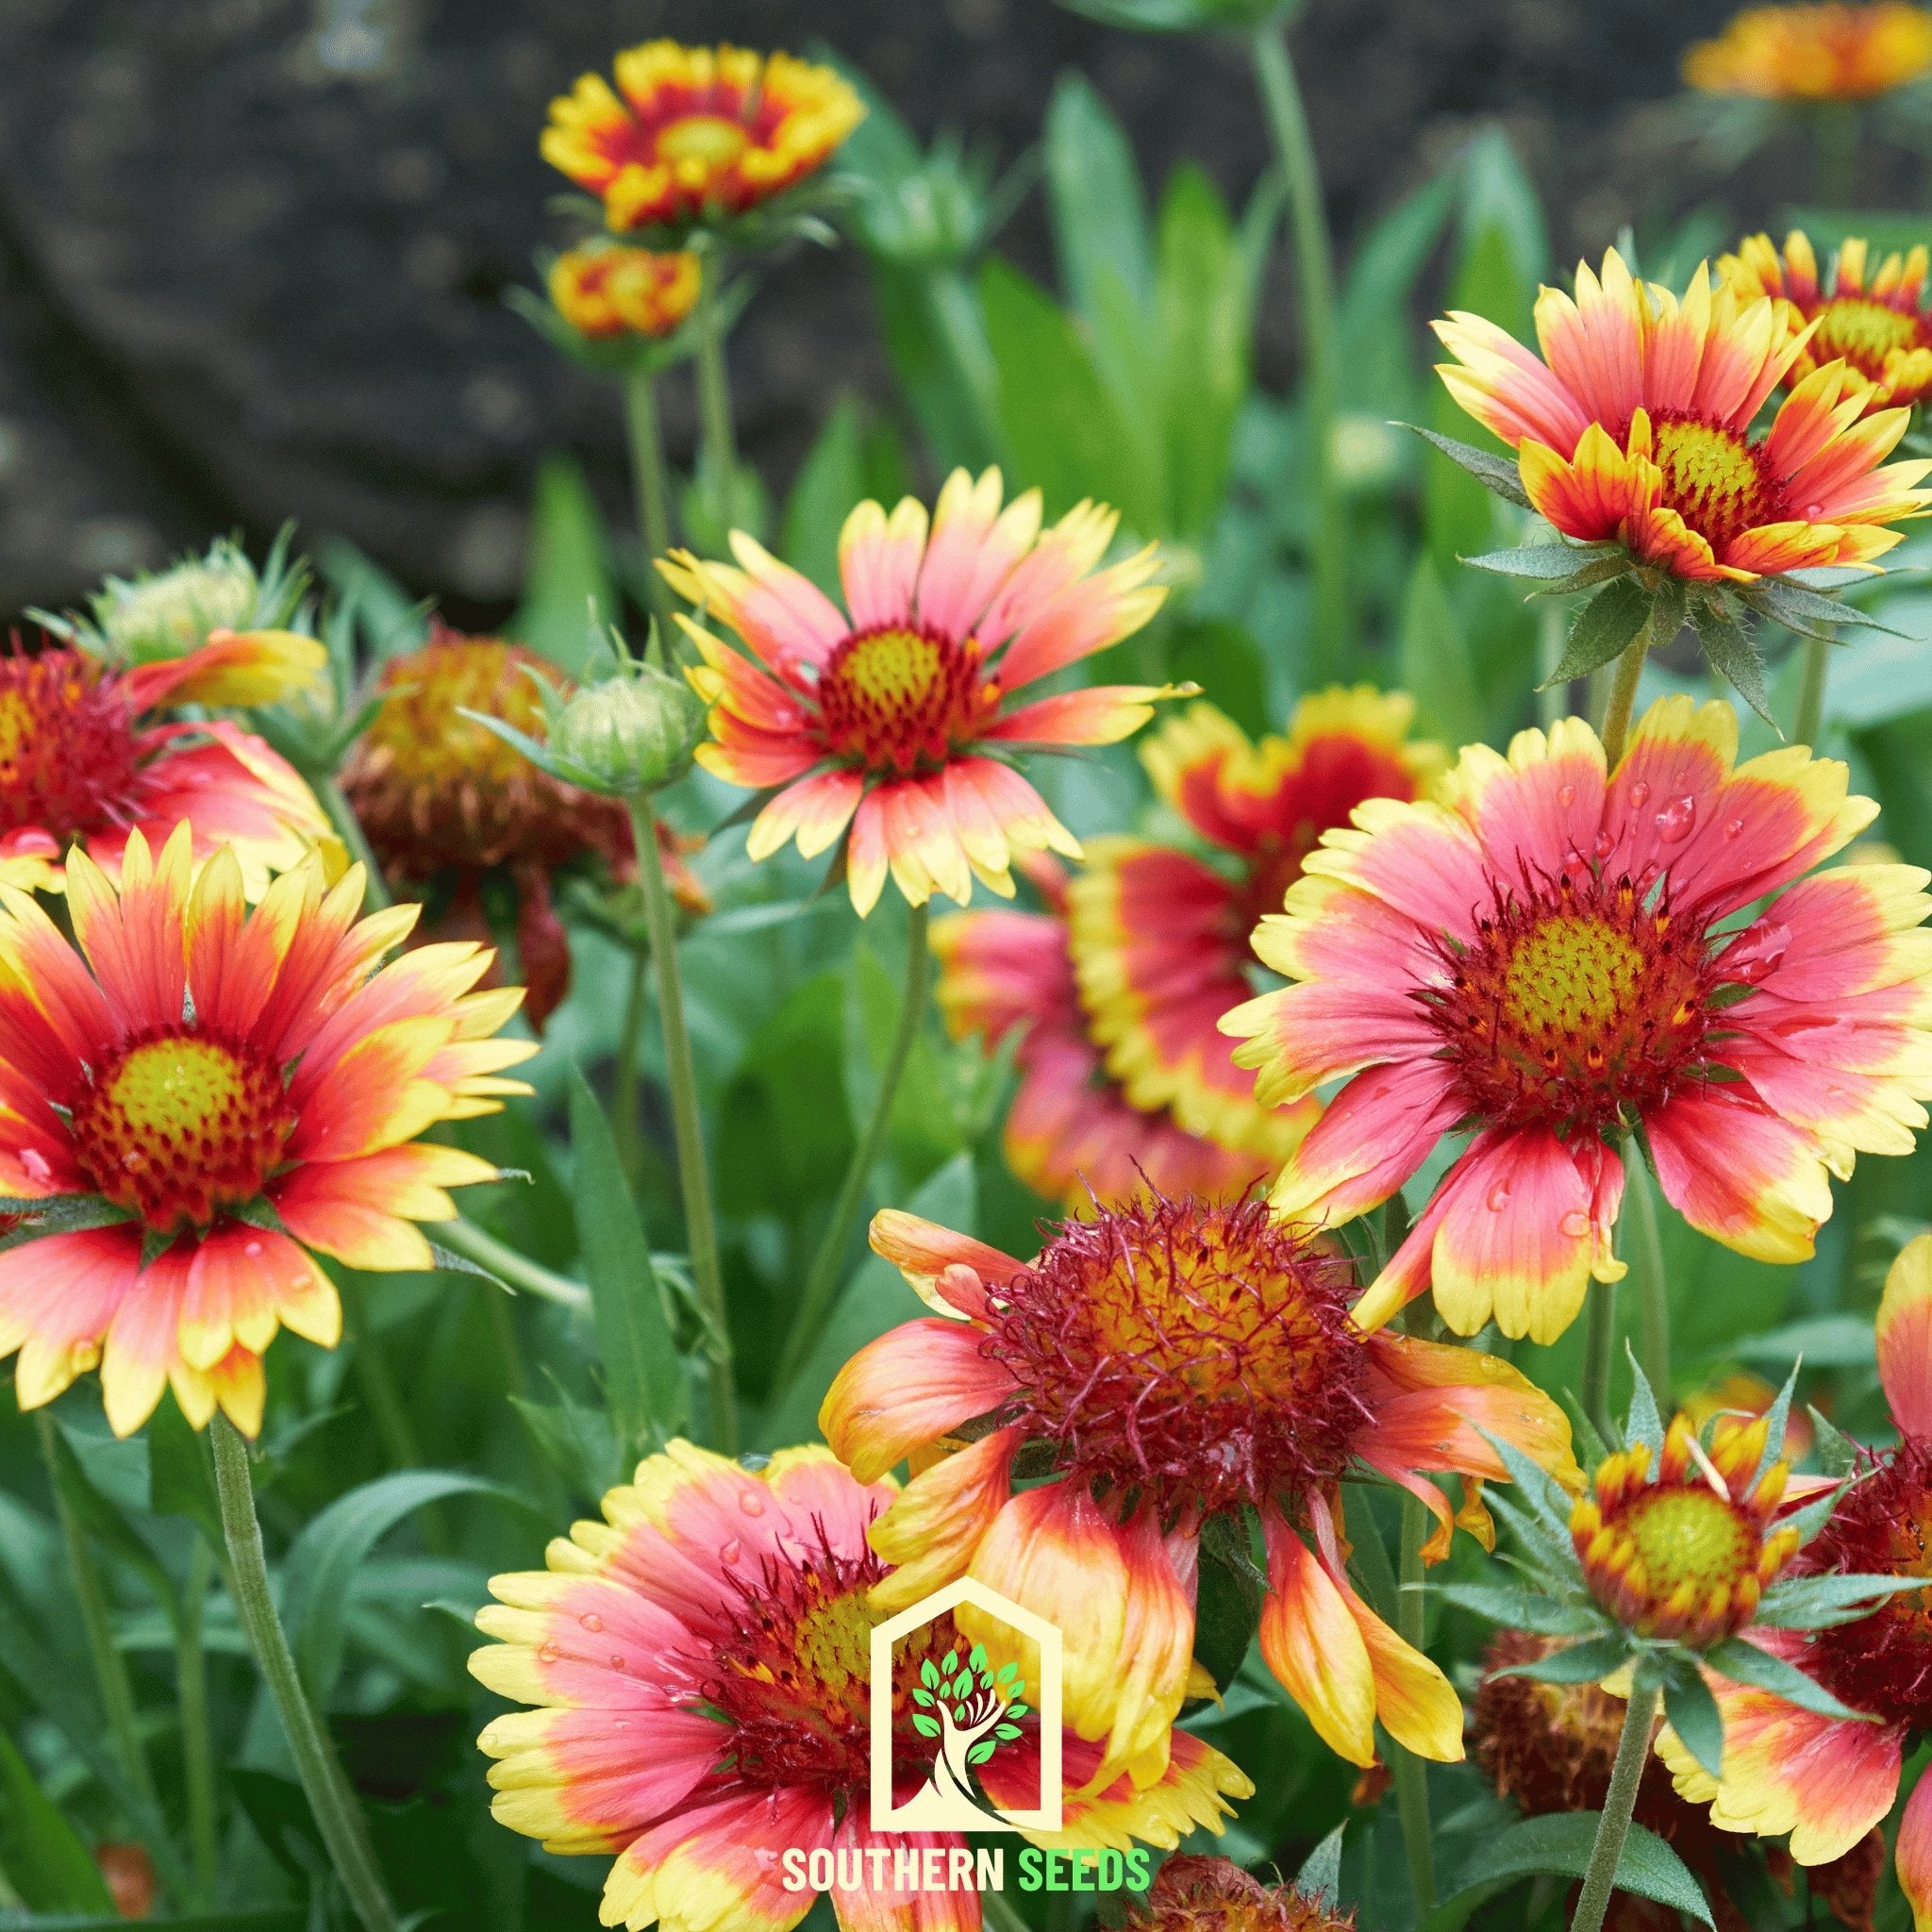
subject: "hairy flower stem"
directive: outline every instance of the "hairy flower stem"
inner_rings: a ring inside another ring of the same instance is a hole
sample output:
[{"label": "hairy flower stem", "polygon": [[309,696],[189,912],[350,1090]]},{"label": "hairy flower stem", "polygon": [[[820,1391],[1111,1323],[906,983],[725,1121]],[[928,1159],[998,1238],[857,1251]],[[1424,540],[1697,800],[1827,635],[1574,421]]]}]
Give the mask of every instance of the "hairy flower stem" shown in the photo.
[{"label": "hairy flower stem", "polygon": [[673,905],[664,879],[654,812],[647,795],[631,799],[630,811],[645,921],[656,976],[688,1248],[698,1301],[710,1336],[709,1412],[714,1446],[730,1456],[738,1454],[739,1433],[734,1370],[710,1182],[699,1108],[696,1080],[685,1014]]},{"label": "hairy flower stem", "polygon": [[1816,749],[1824,724],[1824,704],[1832,641],[1818,637],[1807,637],[1803,642],[1802,678],[1791,735],[1791,743]]},{"label": "hairy flower stem", "polygon": [[113,1750],[133,1792],[152,1815],[158,1815],[158,1795],[140,1740],[135,1703],[125,1659],[114,1641],[106,1591],[83,1525],[75,1508],[60,1462],[54,1421],[43,1408],[35,1412],[35,1423],[52,1492],[77,1607]]},{"label": "hairy flower stem", "polygon": [[352,861],[362,865],[366,871],[363,908],[367,913],[385,909],[392,904],[391,894],[361,824],[333,774],[311,777],[312,785]]},{"label": "hairy flower stem", "polygon": [[1650,642],[1650,626],[1647,622],[1616,660],[1599,732],[1608,768],[1613,770],[1625,750],[1640,681]]},{"label": "hairy flower stem", "polygon": [[737,458],[733,411],[725,355],[724,320],[718,298],[723,271],[723,253],[713,248],[703,257],[697,303],[696,377],[700,420],[700,484],[708,507],[724,525],[731,523],[737,495]]},{"label": "hairy flower stem", "polygon": [[[1425,1919],[1437,1902],[1425,1761],[1391,1740],[1388,1751],[1418,1921]],[[1432,1527],[1427,1508],[1420,1499],[1405,1492],[1402,1503],[1397,1634],[1418,1653],[1423,1649],[1424,1612],[1423,1545]]]},{"label": "hairy flower stem", "polygon": [[884,1148],[893,1103],[924,1013],[930,972],[927,906],[920,905],[909,909],[907,968],[897,1026],[879,1082],[872,1116],[861,1135],[816,1253],[788,1334],[778,1371],[777,1386],[782,1389],[796,1374],[822,1326],[840,1281],[853,1225],[862,1205],[865,1188]]},{"label": "hairy flower stem", "polygon": [[1606,1799],[1570,1932],[1601,1932],[1615,1882],[1615,1876],[1631,1821],[1637,1791],[1648,1754],[1660,1692],[1655,1685],[1633,1686]]},{"label": "hairy flower stem", "polygon": [[617,1046],[611,1095],[611,1125],[620,1163],[634,1193],[640,1192],[642,1178],[644,1148],[641,1116],[640,1058],[643,1015],[646,1004],[649,959],[644,947],[633,948],[629,982]]},{"label": "hairy flower stem", "polygon": [[513,1290],[577,1310],[589,1309],[589,1294],[584,1285],[535,1262],[468,1221],[460,1218],[433,1224],[430,1233],[435,1244],[464,1259]]},{"label": "hairy flower stem", "polygon": [[1670,1309],[1656,1197],[1641,1152],[1633,1135],[1624,1148],[1625,1207],[1630,1218],[1631,1247],[1639,1297],[1640,1350],[1644,1373],[1665,1412],[1670,1413],[1671,1364]]},{"label": "hairy flower stem", "polygon": [[638,369],[627,374],[624,383],[627,441],[639,529],[644,548],[643,576],[645,596],[652,614],[661,624],[669,624],[673,605],[669,588],[655,566],[656,559],[668,554],[671,543],[668,482],[653,375]]},{"label": "hairy flower stem", "polygon": [[231,1585],[238,1618],[276,1707],[298,1775],[333,1867],[365,1932],[397,1932],[398,1922],[375,1857],[364,1819],[322,1722],[307,1697],[275,1605],[254,1499],[246,1443],[224,1415],[217,1413],[209,1423],[222,1525],[231,1566]]},{"label": "hairy flower stem", "polygon": [[1334,679],[1346,662],[1351,641],[1346,511],[1335,468],[1335,431],[1338,409],[1335,273],[1319,172],[1303,100],[1290,53],[1285,22],[1278,17],[1257,27],[1251,41],[1251,58],[1289,199],[1304,362],[1304,419],[1315,519],[1312,567],[1315,592],[1303,683],[1312,689]]},{"label": "hairy flower stem", "polygon": [[1584,1309],[1583,1356],[1577,1396],[1586,1416],[1607,1442],[1616,1440],[1609,1406],[1609,1386],[1616,1330],[1616,1284],[1593,1280],[1589,1284]]},{"label": "hairy flower stem", "polygon": [[203,1626],[205,1605],[213,1571],[213,1555],[205,1540],[196,1535],[191,1547],[188,1574],[175,1615],[175,1671],[183,1785],[196,1904],[206,1907],[214,1905],[218,1882],[218,1825]]}]

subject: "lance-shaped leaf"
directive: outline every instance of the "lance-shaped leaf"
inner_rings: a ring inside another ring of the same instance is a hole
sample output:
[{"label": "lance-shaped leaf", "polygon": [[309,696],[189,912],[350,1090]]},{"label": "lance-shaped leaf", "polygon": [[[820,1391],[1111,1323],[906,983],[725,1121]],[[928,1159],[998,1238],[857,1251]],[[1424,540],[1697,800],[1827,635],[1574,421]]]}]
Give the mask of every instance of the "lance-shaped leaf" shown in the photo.
[{"label": "lance-shaped leaf", "polygon": [[1632,1655],[1632,1641],[1621,1631],[1614,1635],[1589,1639],[1552,1652],[1545,1657],[1498,1670],[1494,1674],[1520,1676],[1539,1681],[1567,1684],[1598,1682],[1622,1667]]},{"label": "lance-shaped leaf", "polygon": [[1491,573],[1554,585],[1608,563],[1618,572],[1627,568],[1627,555],[1618,546],[1598,543],[1586,545],[1558,543],[1524,545],[1459,558],[1466,565]]},{"label": "lance-shaped leaf", "polygon": [[[1583,1876],[1593,1853],[1601,1813],[1588,1810],[1525,1819],[1483,1840],[1454,1881],[1454,1889],[1427,1923],[1431,1929],[1465,1925],[1477,1905],[1507,1882],[1550,1873],[1573,1879]],[[1633,1823],[1624,1840],[1615,1873],[1615,1889],[1668,1907],[1707,1927],[1713,1924],[1709,1908],[1694,1877],[1670,1844],[1644,1827]]]},{"label": "lance-shaped leaf", "polygon": [[1533,508],[1522,485],[1519,470],[1513,458],[1491,453],[1418,425],[1398,424],[1394,426],[1408,428],[1424,439],[1493,492],[1525,510]]},{"label": "lance-shaped leaf", "polygon": [[1925,1588],[1924,1576],[1853,1573],[1794,1578],[1779,1583],[1765,1592],[1755,1621],[1774,1628],[1814,1629],[1857,1621],[1873,1612],[1890,1594]]},{"label": "lance-shaped leaf", "polygon": [[1905,635],[1866,611],[1833,597],[1823,595],[1788,576],[1762,578],[1739,592],[1749,604],[1775,621],[1811,636],[1822,633],[1806,627],[1842,625],[1875,629],[1893,636]]},{"label": "lance-shaped leaf", "polygon": [[1748,630],[1723,601],[1699,597],[1691,601],[1690,614],[1703,652],[1714,671],[1727,681],[1759,716],[1775,726],[1776,721],[1770,712],[1764,683],[1762,659]]},{"label": "lance-shaped leaf", "polygon": [[1321,1840],[1304,1862],[1293,1883],[1293,1890],[1311,1904],[1324,1907],[1336,1906],[1340,1898],[1341,1864],[1344,1826],[1338,1825]]},{"label": "lance-shaped leaf", "polygon": [[1605,1634],[1609,1621],[1587,1600],[1566,1600],[1544,1591],[1486,1585],[1447,1583],[1433,1587],[1437,1595],[1455,1606],[1466,1609],[1500,1624],[1544,1636],[1579,1638]]},{"label": "lance-shaped leaf", "polygon": [[1741,1638],[1731,1637],[1704,1654],[1708,1666],[1735,1682],[1770,1692],[1799,1707],[1828,1717],[1867,1721],[1867,1714],[1852,1709],[1794,1666]]},{"label": "lance-shaped leaf", "polygon": [[1724,1728],[1722,1714],[1711,1691],[1698,1668],[1689,1657],[1678,1655],[1665,1659],[1663,1691],[1665,1716],[1679,1739],[1705,1770],[1714,1778],[1722,1778]]},{"label": "lance-shaped leaf", "polygon": [[1651,619],[1652,598],[1634,579],[1624,575],[1607,585],[1578,611],[1572,625],[1562,658],[1541,690],[1585,675],[1620,657]]},{"label": "lance-shaped leaf", "polygon": [[1626,1341],[1625,1349],[1633,1377],[1633,1392],[1626,1419],[1626,1437],[1631,1442],[1641,1441],[1650,1449],[1653,1470],[1663,1449],[1664,1429],[1653,1390],[1645,1374]]}]

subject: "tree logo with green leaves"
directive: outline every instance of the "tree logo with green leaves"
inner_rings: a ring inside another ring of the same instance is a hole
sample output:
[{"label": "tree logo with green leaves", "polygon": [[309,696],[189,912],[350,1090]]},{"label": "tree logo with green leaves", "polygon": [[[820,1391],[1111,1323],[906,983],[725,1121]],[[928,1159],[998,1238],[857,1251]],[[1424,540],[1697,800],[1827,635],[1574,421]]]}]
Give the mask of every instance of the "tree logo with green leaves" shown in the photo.
[{"label": "tree logo with green leaves", "polygon": [[912,1724],[921,1736],[941,1740],[927,1783],[947,1803],[962,1802],[979,1812],[982,1808],[974,1790],[972,1768],[989,1761],[1002,1746],[1021,1738],[1018,1721],[1029,1710],[1022,1699],[1025,1687],[1014,1662],[992,1669],[983,1644],[974,1643],[962,1663],[956,1648],[937,1662],[929,1656],[921,1661],[918,1683],[912,1690]]}]

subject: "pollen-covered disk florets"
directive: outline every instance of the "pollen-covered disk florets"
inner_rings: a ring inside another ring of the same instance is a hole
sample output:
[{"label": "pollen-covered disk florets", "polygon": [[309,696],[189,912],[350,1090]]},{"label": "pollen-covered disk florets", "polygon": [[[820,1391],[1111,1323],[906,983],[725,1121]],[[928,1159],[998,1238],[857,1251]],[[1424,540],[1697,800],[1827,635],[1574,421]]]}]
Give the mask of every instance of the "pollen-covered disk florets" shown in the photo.
[{"label": "pollen-covered disk florets", "polygon": [[1355,1287],[1347,1259],[1287,1233],[1259,1202],[1213,1207],[1151,1197],[1063,1224],[1035,1263],[1004,1286],[996,1297],[990,1351],[1009,1366],[1022,1388],[1028,1434],[1056,1443],[1058,1462],[1114,1486],[1206,1512],[1302,1491],[1341,1475],[1368,1415],[1361,1392],[1368,1367],[1361,1339],[1347,1322]]},{"label": "pollen-covered disk florets", "polygon": [[1753,1620],[1764,1591],[1795,1553],[1801,1537],[1795,1525],[1772,1527],[1784,1497],[1789,1469],[1781,1459],[1761,1468],[1770,1422],[1720,1418],[1706,1453],[1687,1420],[1677,1416],[1669,1427],[1653,1474],[1650,1445],[1641,1441],[1601,1463],[1590,1492],[1574,1506],[1569,1527],[1592,1595],[1618,1622],[1640,1635],[1704,1649],[1734,1635]]}]

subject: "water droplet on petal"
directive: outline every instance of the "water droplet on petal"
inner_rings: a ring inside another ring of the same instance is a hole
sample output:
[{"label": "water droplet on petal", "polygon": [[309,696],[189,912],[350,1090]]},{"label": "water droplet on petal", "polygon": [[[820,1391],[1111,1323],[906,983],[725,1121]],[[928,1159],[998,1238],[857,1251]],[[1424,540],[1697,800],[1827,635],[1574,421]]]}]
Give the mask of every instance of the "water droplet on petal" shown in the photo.
[{"label": "water droplet on petal", "polygon": [[1561,1216],[1558,1224],[1559,1231],[1566,1239],[1580,1240],[1590,1232],[1590,1217],[1581,1210],[1574,1209]]},{"label": "water droplet on petal", "polygon": [[1824,506],[1820,503],[1812,503],[1806,507],[1805,514],[1807,521],[1815,522],[1821,521],[1824,515]]},{"label": "water droplet on petal", "polygon": [[742,1552],[742,1545],[738,1540],[732,1539],[721,1545],[718,1552],[720,1561],[727,1567],[735,1565],[741,1558]]},{"label": "water droplet on petal", "polygon": [[1559,806],[1566,808],[1574,804],[1575,796],[1575,789],[1574,785],[1566,783],[1558,788],[1557,798]]},{"label": "water droplet on petal", "polygon": [[1658,837],[1666,843],[1680,843],[1693,828],[1696,811],[1696,799],[1686,794],[1662,808],[1656,816],[1656,825]]},{"label": "water droplet on petal", "polygon": [[554,1641],[546,1640],[538,1647],[538,1657],[543,1663],[553,1663],[558,1660],[561,1654],[560,1648]]},{"label": "water droplet on petal", "polygon": [[588,1632],[595,1633],[603,1629],[603,1619],[595,1612],[586,1612],[580,1618],[581,1626]]},{"label": "water droplet on petal", "polygon": [[1612,834],[1607,829],[1599,832],[1593,843],[1593,852],[1598,860],[1607,858],[1615,843]]},{"label": "water droplet on petal", "polygon": [[1651,795],[1651,787],[1646,781],[1639,780],[1631,786],[1629,793],[1629,802],[1632,808],[1641,809]]},{"label": "water droplet on petal", "polygon": [[626,1673],[626,1662],[625,1657],[621,1654],[612,1654],[608,1659],[608,1669],[614,1673],[622,1674]]},{"label": "water droplet on petal", "polygon": [[741,1512],[749,1517],[757,1518],[765,1513],[766,1502],[756,1489],[748,1488],[740,1491],[739,1502]]},{"label": "water droplet on petal", "polygon": [[1740,817],[1730,820],[1723,828],[1723,835],[1727,840],[1734,840],[1740,836],[1744,829],[1744,820]]},{"label": "water droplet on petal", "polygon": [[1490,1191],[1487,1204],[1491,1211],[1502,1211],[1511,1195],[1511,1183],[1506,1179],[1496,1183]]},{"label": "water droplet on petal", "polygon": [[251,1258],[258,1257],[263,1251],[263,1244],[258,1240],[252,1239],[244,1243],[243,1250],[245,1256]]}]

